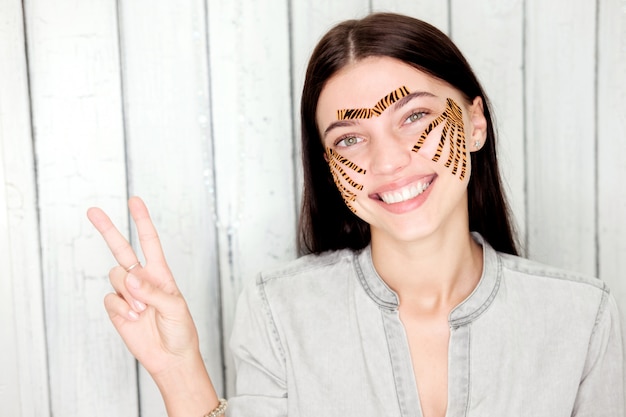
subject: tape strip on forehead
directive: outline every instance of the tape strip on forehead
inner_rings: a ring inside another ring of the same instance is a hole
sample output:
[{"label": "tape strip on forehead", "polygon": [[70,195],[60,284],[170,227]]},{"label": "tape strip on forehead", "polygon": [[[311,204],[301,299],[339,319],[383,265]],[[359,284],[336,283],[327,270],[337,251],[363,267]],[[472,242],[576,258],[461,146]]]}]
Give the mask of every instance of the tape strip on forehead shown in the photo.
[{"label": "tape strip on forehead", "polygon": [[391,105],[409,94],[409,90],[404,86],[403,86],[393,91],[378,101],[374,107],[370,108],[347,109],[337,110],[337,120],[362,119],[377,117]]}]

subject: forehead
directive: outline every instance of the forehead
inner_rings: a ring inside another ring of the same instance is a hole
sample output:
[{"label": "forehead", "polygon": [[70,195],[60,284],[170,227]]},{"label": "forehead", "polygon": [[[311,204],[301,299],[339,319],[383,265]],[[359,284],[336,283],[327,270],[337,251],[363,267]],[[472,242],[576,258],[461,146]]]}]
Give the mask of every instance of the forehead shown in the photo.
[{"label": "forehead", "polygon": [[377,102],[400,87],[406,86],[410,92],[423,91],[431,93],[444,99],[452,94],[452,88],[442,81],[423,72],[401,61],[386,57],[370,57],[344,68],[328,80],[322,91],[318,102],[316,118],[319,128],[337,119],[337,111],[343,109],[371,108],[375,106]]}]

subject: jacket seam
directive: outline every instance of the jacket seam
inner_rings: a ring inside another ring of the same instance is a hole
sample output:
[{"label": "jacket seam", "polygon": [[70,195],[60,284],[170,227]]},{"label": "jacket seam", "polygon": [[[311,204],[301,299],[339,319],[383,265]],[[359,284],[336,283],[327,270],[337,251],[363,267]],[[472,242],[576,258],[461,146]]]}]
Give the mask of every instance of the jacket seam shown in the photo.
[{"label": "jacket seam", "polygon": [[307,265],[296,265],[286,268],[267,272],[265,272],[260,276],[260,280],[263,284],[274,280],[294,277],[303,273],[312,271],[334,265],[344,262],[349,261],[343,253],[341,256],[330,258],[318,263]]},{"label": "jacket seam", "polygon": [[261,281],[257,282],[257,286],[265,311],[268,320],[271,327],[271,331],[273,336],[279,352],[284,362],[286,362],[286,354],[282,345],[279,334],[271,309],[265,287],[265,282]]},{"label": "jacket seam", "polygon": [[[406,415],[404,407],[400,397],[400,390],[398,385],[397,378],[398,377],[396,367],[393,360],[392,355],[392,349],[390,345],[388,329],[387,330],[386,320],[384,316],[386,313],[381,309],[379,309],[383,325],[383,329],[387,345],[387,350],[389,357],[389,363],[390,363],[393,376],[393,380],[396,394],[396,398],[398,403],[398,407],[402,416]],[[421,408],[421,402],[420,405]]]},{"label": "jacket seam", "polygon": [[[604,291],[601,299],[599,303],[594,324],[589,339],[587,349],[587,359],[584,364],[586,364],[590,354],[592,345],[595,337],[596,332],[606,310],[608,303],[608,292]],[[581,376],[581,381],[587,378],[587,376],[591,370],[587,370],[583,369],[583,373]],[[596,362],[597,358],[593,361]]]},{"label": "jacket seam", "polygon": [[370,298],[382,308],[391,311],[395,311],[398,307],[394,304],[386,301],[377,296],[371,288],[367,281],[363,272],[360,264],[358,261],[357,253],[356,255],[355,253],[352,264],[362,288]]},{"label": "jacket seam", "polygon": [[591,345],[591,341],[595,334],[599,324],[606,309],[609,292],[608,288],[605,284],[604,289],[607,289],[602,292],[602,297],[599,304],[593,328],[591,333],[590,342],[589,344]]},{"label": "jacket seam", "polygon": [[[502,272],[503,266],[500,258],[497,257],[496,277],[496,281],[493,286],[492,290],[488,297],[481,306],[476,309],[471,313],[463,317],[456,319],[450,321],[450,326],[457,328],[472,322],[474,321],[489,309],[493,303],[493,302],[496,297],[500,287],[503,273]],[[465,303],[461,303],[457,308],[461,307]]]},{"label": "jacket seam", "polygon": [[604,292],[609,291],[605,283],[599,279],[595,277],[579,274],[554,271],[542,271],[540,272],[530,268],[519,267],[515,268],[505,265],[502,268],[512,272],[518,272],[527,275],[525,278],[531,277],[535,278],[554,279],[569,282],[576,284],[586,285]]},{"label": "jacket seam", "polygon": [[464,416],[468,416],[470,408],[471,402],[471,389],[473,381],[471,377],[472,359],[471,355],[472,333],[472,327],[471,322],[468,327],[468,332],[467,355],[467,377],[468,381],[467,385],[466,402],[466,406]]}]

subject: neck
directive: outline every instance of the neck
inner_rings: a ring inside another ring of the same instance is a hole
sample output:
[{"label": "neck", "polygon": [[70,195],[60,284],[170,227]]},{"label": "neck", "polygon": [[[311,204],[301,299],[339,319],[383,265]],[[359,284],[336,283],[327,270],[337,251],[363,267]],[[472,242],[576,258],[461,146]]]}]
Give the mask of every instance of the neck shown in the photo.
[{"label": "neck", "polygon": [[398,294],[401,306],[428,311],[438,311],[447,313],[466,298],[476,286],[482,273],[482,247],[473,240],[468,230],[465,234],[451,233],[447,237],[441,233],[415,242],[398,242],[372,235],[372,255],[375,268],[386,284]]}]

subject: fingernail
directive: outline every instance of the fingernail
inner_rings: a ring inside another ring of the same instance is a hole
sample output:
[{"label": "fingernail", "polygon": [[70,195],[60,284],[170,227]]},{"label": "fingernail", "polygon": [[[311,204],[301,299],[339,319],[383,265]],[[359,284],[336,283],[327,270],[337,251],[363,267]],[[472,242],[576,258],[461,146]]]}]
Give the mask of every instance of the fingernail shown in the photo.
[{"label": "fingernail", "polygon": [[140,287],[141,283],[141,281],[135,276],[131,274],[128,274],[127,278],[127,282],[130,287],[137,289]]},{"label": "fingernail", "polygon": [[132,320],[138,320],[139,316],[135,311],[131,310],[128,313],[129,318]]},{"label": "fingernail", "polygon": [[139,311],[140,312],[144,311],[146,309],[146,305],[143,303],[137,300],[133,300],[133,303],[135,307],[135,309]]}]

